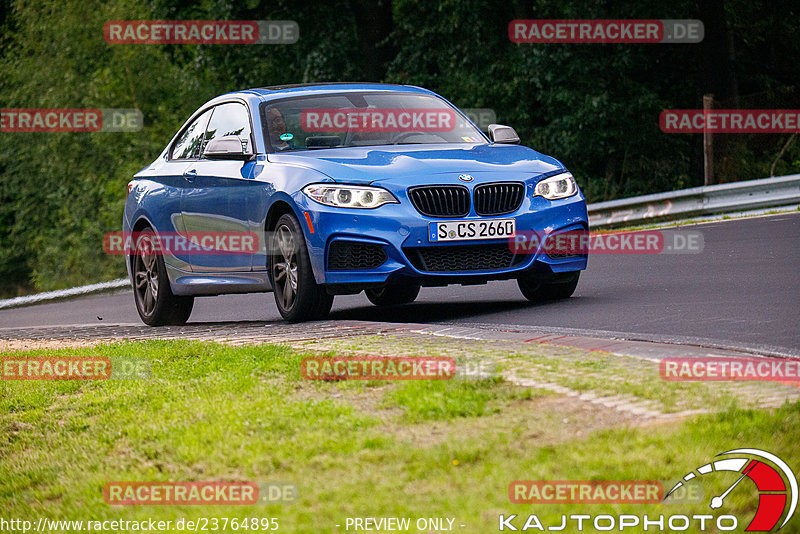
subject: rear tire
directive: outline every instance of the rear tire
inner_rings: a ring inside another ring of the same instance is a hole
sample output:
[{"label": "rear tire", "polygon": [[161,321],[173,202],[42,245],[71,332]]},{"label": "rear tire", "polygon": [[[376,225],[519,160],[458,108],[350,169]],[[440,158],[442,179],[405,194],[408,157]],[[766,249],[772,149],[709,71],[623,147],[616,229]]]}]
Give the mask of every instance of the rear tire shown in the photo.
[{"label": "rear tire", "polygon": [[556,274],[554,278],[545,282],[535,276],[526,275],[522,276],[517,279],[518,285],[522,293],[529,301],[536,302],[565,299],[571,297],[577,286],[580,275],[580,271]]},{"label": "rear tire", "polygon": [[411,303],[416,299],[420,291],[420,285],[390,285],[375,289],[369,289],[365,290],[366,297],[375,305],[380,306],[400,305]]},{"label": "rear tire", "polygon": [[330,311],[334,297],[328,294],[324,287],[316,283],[310,261],[302,230],[298,221],[293,215],[288,213],[281,216],[275,225],[270,238],[268,261],[268,271],[278,309],[283,318],[290,322],[300,322],[325,318]]},{"label": "rear tire", "polygon": [[194,298],[190,296],[177,296],[172,293],[162,254],[154,252],[151,242],[156,235],[150,227],[146,227],[140,233],[136,243],[135,253],[131,257],[131,275],[136,307],[140,317],[144,323],[150,326],[175,325],[182,325],[186,323],[192,311]]}]

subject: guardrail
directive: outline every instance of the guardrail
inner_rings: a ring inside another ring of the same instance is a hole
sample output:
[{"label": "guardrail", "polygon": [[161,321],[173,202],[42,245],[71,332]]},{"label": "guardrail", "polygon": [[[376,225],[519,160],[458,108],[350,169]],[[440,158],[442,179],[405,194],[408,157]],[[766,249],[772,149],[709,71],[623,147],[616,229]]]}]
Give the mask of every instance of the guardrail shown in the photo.
[{"label": "guardrail", "polygon": [[60,290],[45,292],[2,300],[0,300],[0,310],[8,308],[13,308],[35,304],[49,302],[53,302],[70,298],[105,293],[130,287],[130,281],[126,278]]},{"label": "guardrail", "polygon": [[682,218],[722,213],[784,206],[794,204],[800,204],[800,174],[787,176],[692,188],[677,191],[647,195],[598,203],[588,205],[590,227],[610,226],[633,222],[656,222],[673,218]]},{"label": "guardrail", "polygon": [[[610,226],[634,222],[655,222],[668,219],[783,206],[800,203],[800,174],[787,176],[693,188],[670,192],[640,196],[588,205],[590,227]],[[78,296],[92,295],[130,287],[129,279],[119,279],[107,282],[14,298],[0,301],[0,309],[12,308],[46,302],[51,302]]]}]

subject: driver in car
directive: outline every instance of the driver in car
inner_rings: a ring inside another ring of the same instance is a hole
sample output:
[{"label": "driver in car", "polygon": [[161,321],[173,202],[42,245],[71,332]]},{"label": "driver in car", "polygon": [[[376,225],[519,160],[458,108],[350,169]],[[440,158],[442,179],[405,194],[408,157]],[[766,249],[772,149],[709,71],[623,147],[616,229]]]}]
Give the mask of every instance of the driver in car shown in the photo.
[{"label": "driver in car", "polygon": [[267,120],[267,127],[271,143],[274,149],[280,151],[289,149],[293,147],[293,144],[282,139],[281,137],[288,133],[286,130],[286,124],[282,114],[276,107],[272,107],[267,110],[266,116]]}]

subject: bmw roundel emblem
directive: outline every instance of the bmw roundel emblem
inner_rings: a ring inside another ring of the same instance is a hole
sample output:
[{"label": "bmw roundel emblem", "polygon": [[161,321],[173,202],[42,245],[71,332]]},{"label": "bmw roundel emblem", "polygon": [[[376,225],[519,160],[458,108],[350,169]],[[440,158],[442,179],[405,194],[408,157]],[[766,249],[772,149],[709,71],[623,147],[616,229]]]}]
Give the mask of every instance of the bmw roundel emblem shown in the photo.
[{"label": "bmw roundel emblem", "polygon": [[458,176],[458,179],[465,182],[470,182],[474,179],[472,175],[466,174],[462,174]]}]

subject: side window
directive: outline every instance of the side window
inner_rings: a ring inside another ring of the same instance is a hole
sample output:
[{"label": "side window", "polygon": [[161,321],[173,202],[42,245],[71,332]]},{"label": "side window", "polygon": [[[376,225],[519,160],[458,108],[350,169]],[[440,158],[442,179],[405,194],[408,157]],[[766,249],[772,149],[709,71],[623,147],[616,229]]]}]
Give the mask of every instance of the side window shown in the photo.
[{"label": "side window", "polygon": [[203,143],[203,138],[212,110],[209,109],[198,117],[195,121],[190,124],[179,137],[173,146],[171,153],[171,159],[199,159]]},{"label": "side window", "polygon": [[241,139],[244,152],[252,151],[251,142],[251,130],[249,116],[247,109],[242,103],[227,103],[216,106],[213,110],[213,114],[207,128],[206,137],[206,143],[211,140],[227,136],[236,135]]}]

